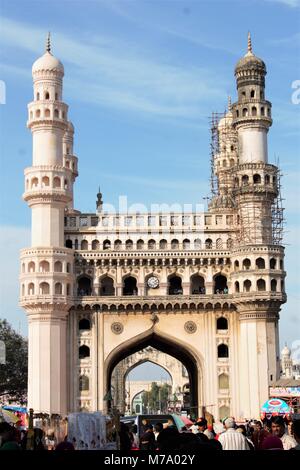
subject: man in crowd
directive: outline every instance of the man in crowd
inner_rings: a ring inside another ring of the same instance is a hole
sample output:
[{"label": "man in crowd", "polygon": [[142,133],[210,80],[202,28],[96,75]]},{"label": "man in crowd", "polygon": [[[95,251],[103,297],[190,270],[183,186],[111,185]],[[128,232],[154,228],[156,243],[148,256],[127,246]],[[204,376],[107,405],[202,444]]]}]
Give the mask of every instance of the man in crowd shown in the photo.
[{"label": "man in crowd", "polygon": [[209,439],[214,439],[214,435],[213,432],[208,430],[207,421],[205,418],[202,418],[196,423],[198,428],[198,432],[200,433],[204,433],[208,438]]},{"label": "man in crowd", "polygon": [[271,427],[272,435],[280,438],[282,442],[284,450],[289,450],[297,446],[297,443],[295,439],[286,432],[285,424],[284,420],[282,416],[273,416],[271,422]]},{"label": "man in crowd", "polygon": [[246,437],[241,433],[236,430],[236,424],[234,418],[227,418],[224,423],[224,428],[225,426],[226,431],[220,435],[218,439],[222,446],[223,450],[250,450]]}]

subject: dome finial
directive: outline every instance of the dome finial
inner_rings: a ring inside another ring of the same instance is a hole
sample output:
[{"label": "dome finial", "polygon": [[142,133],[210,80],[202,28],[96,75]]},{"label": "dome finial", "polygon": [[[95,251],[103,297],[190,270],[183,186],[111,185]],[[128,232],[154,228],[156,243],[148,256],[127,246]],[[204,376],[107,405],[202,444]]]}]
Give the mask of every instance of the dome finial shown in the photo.
[{"label": "dome finial", "polygon": [[252,48],[251,34],[249,30],[248,32],[248,53],[253,53]]},{"label": "dome finial", "polygon": [[51,37],[50,32],[48,32],[46,44],[46,52],[51,53]]}]

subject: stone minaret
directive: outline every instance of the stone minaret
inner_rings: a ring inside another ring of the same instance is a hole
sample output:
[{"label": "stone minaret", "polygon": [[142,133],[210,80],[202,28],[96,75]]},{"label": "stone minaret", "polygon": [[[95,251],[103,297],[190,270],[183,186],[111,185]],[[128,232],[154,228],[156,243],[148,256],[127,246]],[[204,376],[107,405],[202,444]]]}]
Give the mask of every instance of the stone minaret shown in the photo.
[{"label": "stone minaret", "polygon": [[283,260],[284,248],[276,244],[272,237],[272,204],[277,194],[277,167],[268,163],[267,136],[268,130],[272,123],[271,114],[271,103],[265,99],[265,83],[266,67],[263,61],[253,54],[250,33],[248,39],[248,52],[238,62],[235,69],[237,83],[238,101],[232,105],[233,120],[232,124],[238,135],[238,163],[235,169],[235,184],[234,193],[239,219],[239,243],[234,247],[233,254],[234,272],[232,276],[233,289],[236,295],[240,322],[240,382],[241,414],[249,418],[255,415],[255,411],[268,399],[268,385],[279,378],[279,353],[278,324],[280,305],[285,302]]},{"label": "stone minaret", "polygon": [[64,247],[64,217],[67,206],[72,207],[72,187],[77,171],[77,161],[72,149],[73,127],[68,121],[68,106],[62,101],[62,83],[64,72],[63,64],[51,53],[50,37],[48,37],[45,53],[32,66],[33,86],[33,100],[28,106],[28,116],[27,127],[32,131],[33,147],[32,166],[25,169],[25,191],[22,198],[28,203],[32,213],[31,247],[21,251],[21,304],[27,313],[29,328],[29,366],[28,389],[28,407],[32,407],[37,412],[65,414],[67,410],[66,355],[66,320],[70,304],[70,298],[72,294],[73,250]]}]

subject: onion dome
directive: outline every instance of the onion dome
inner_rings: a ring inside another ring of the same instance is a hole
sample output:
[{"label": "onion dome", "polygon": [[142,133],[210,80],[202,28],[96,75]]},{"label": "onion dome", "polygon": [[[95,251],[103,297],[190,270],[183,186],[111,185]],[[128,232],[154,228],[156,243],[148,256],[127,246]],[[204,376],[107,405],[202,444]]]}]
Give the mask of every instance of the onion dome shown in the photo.
[{"label": "onion dome", "polygon": [[39,58],[35,61],[32,67],[32,74],[34,75],[40,72],[55,72],[62,77],[64,74],[64,69],[63,64],[51,53],[50,32],[47,39],[46,48],[45,53]]}]

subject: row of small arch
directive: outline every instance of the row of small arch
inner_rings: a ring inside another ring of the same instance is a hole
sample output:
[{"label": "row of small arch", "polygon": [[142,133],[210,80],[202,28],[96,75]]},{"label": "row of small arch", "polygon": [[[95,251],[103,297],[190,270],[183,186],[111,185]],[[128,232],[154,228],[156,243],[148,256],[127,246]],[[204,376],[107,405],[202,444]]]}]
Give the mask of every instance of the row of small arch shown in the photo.
[{"label": "row of small arch", "polygon": [[30,119],[37,118],[45,117],[46,118],[52,118],[52,117],[56,118],[65,119],[65,111],[61,110],[60,110],[56,108],[52,111],[51,109],[47,108],[46,108],[42,110],[37,108],[33,114],[33,111],[30,111]]},{"label": "row of small arch", "polygon": [[[50,265],[49,261],[43,260],[38,263],[33,262],[35,261],[30,261],[27,265],[27,271],[26,268],[26,264],[22,262],[22,273],[29,272],[29,273],[34,272],[36,272],[36,266],[38,266],[38,272],[43,272],[41,273],[50,272]],[[63,272],[63,263],[60,261],[55,261],[53,267],[53,272]],[[66,263],[66,272],[69,273],[71,272],[71,265],[70,263]]]},{"label": "row of small arch", "polygon": [[[136,250],[144,250],[146,245],[149,250],[159,249],[164,250],[170,248],[175,250],[179,249],[180,244],[178,239],[172,239],[170,243],[165,239],[157,241],[152,239],[147,242],[139,238],[136,243]],[[226,242],[219,237],[214,244],[212,239],[209,238],[204,241],[204,248],[207,249],[222,249],[226,247],[228,249],[232,248],[233,241],[229,238]],[[83,240],[79,243],[77,239],[74,240],[74,248],[72,239],[67,239],[65,244],[67,248],[73,248],[76,250],[80,249],[85,251],[89,249],[89,243],[87,240]],[[134,242],[130,239],[125,241],[125,243],[120,240],[115,240],[113,244],[113,249],[117,251],[123,249],[130,250],[134,250]],[[196,238],[193,242],[187,238],[182,241],[182,246],[184,250],[190,250],[193,244],[193,249],[202,249],[202,241]],[[101,243],[103,251],[112,249],[112,243],[108,238]],[[91,243],[91,250],[100,250],[100,244],[99,240],[93,240]]]},{"label": "row of small arch", "polygon": [[[266,281],[261,278],[256,281],[256,290],[259,291],[266,291]],[[250,292],[252,289],[252,282],[248,279],[247,279],[243,281],[243,292]],[[270,287],[272,292],[276,292],[277,290],[277,280],[275,279],[271,279]],[[235,292],[238,293],[240,292],[240,282],[236,281],[234,285],[235,287]],[[281,291],[284,291],[284,282],[285,281],[281,280]]]},{"label": "row of small arch", "polygon": [[[262,116],[266,116],[271,117],[271,112],[270,108],[263,107],[257,108],[256,106],[248,107],[245,106],[242,110],[241,115],[242,117],[253,116],[255,116],[254,117],[259,115]],[[236,117],[238,118],[240,115],[240,110],[238,109],[236,109]],[[258,115],[258,111],[260,110],[260,112]]]},{"label": "row of small arch", "polygon": [[[262,177],[261,175],[257,173],[252,176],[252,181],[250,181],[250,179],[249,175],[246,174],[241,177],[241,184],[244,185],[251,184],[253,181],[253,184],[261,184],[262,182]],[[269,184],[271,183],[271,179],[270,175],[266,174],[265,176],[264,174],[264,182],[265,184]],[[276,176],[273,176],[272,179],[273,185],[276,185],[277,180]],[[235,180],[235,181],[238,185],[240,181],[238,177],[236,177]]]},{"label": "row of small arch", "polygon": [[[50,187],[50,178],[47,176],[43,176],[40,181],[39,177],[33,177],[29,182],[29,179],[26,179],[26,190],[38,188],[39,186],[39,182],[41,181],[41,186],[42,188],[46,187]],[[60,178],[59,176],[55,176],[52,180],[51,185],[53,188],[62,189],[68,189],[69,187],[69,182],[67,178]]]},{"label": "row of small arch", "polygon": [[[30,282],[27,287],[27,293],[25,293],[25,286],[26,285],[22,284],[22,296],[28,295],[50,295],[51,291],[50,290],[50,284],[46,282],[41,282],[38,286],[39,290],[37,294],[36,294],[35,289],[35,283],[31,282]],[[54,290],[53,294],[56,295],[71,295],[71,285],[69,284],[66,285],[66,290],[64,293],[64,284],[60,282],[56,282],[54,285]]]},{"label": "row of small arch", "polygon": [[[260,257],[255,259],[255,265],[253,266],[251,260],[248,258],[243,259],[242,263],[241,261],[241,266],[243,270],[249,270],[253,267],[253,269],[266,269],[266,262],[264,258]],[[271,258],[269,261],[269,269],[276,269],[277,262],[276,258]],[[239,272],[240,268],[240,263],[237,259],[234,262],[234,270]],[[279,261],[279,265],[281,270],[283,269],[283,261],[281,258]]]},{"label": "row of small arch", "polygon": [[[50,100],[50,93],[49,91],[45,91],[43,95],[43,99],[46,100]],[[36,99],[38,102],[41,98],[41,94],[42,93],[38,92],[36,94]],[[58,98],[58,94],[59,93],[55,92],[55,99],[57,102]]]}]

